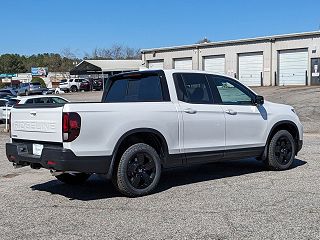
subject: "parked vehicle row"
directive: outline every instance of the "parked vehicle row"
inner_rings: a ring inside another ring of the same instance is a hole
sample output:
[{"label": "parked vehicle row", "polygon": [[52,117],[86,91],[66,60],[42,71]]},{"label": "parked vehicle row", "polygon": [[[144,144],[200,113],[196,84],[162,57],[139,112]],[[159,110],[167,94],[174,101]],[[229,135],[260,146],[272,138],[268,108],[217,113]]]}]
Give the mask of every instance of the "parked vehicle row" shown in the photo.
[{"label": "parked vehicle row", "polygon": [[59,85],[59,89],[65,92],[69,92],[86,91],[93,91],[91,90],[101,91],[103,88],[103,84],[102,79],[87,79],[79,78],[75,79],[62,79]]},{"label": "parked vehicle row", "polygon": [[79,91],[81,82],[86,79],[78,78],[76,79],[64,79],[60,81],[59,87],[62,91],[67,92],[75,92]]},{"label": "parked vehicle row", "polygon": [[35,95],[33,96],[16,97],[8,100],[6,99],[0,99],[0,120],[2,121],[9,120],[9,117],[12,107],[18,104],[38,104],[36,105],[43,104],[63,104],[69,102],[68,100],[59,96],[51,96]]},{"label": "parked vehicle row", "polygon": [[41,83],[39,82],[29,82],[27,83],[21,83],[19,87],[17,88],[11,88],[7,87],[7,88],[0,89],[0,96],[6,94],[12,96],[25,96],[37,94],[44,94],[42,95],[50,94],[54,93],[54,89],[50,89],[46,87],[42,87]]}]

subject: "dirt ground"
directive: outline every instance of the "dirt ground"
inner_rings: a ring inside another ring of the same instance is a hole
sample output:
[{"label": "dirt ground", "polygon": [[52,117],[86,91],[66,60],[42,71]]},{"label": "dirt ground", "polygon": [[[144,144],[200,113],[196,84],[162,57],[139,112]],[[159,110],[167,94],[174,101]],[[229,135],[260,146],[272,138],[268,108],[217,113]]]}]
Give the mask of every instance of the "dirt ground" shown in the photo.
[{"label": "dirt ground", "polygon": [[286,104],[290,105],[294,107],[300,119],[304,126],[304,133],[320,133],[320,87],[308,87],[302,86],[304,87],[265,87],[253,88],[257,93],[264,96],[266,100],[273,102]]},{"label": "dirt ground", "polygon": [[[210,164],[196,167],[171,170],[163,173],[157,190],[153,195],[132,199],[119,195],[110,182],[98,176],[92,176],[85,184],[78,186],[69,186],[57,181],[46,169],[34,170],[28,167],[14,169],[6,158],[5,143],[9,141],[9,134],[3,132],[3,123],[0,127],[0,239],[106,239],[275,239],[319,239],[320,203],[319,187],[320,183],[320,161],[319,146],[320,142],[319,125],[319,106],[320,88],[309,87],[295,88],[264,87],[253,89],[258,93],[265,96],[266,100],[289,104],[295,107],[305,127],[304,146],[298,155],[292,168],[286,171],[266,171],[262,164],[254,159]],[[73,101],[100,101],[102,92],[75,93],[62,95]]]}]

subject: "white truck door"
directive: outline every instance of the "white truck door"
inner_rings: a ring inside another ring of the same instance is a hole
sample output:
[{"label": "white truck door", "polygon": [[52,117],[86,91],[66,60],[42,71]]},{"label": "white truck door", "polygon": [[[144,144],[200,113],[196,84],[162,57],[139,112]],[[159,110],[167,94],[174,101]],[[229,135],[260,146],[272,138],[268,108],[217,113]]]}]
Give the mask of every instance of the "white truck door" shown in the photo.
[{"label": "white truck door", "polygon": [[259,147],[263,147],[265,144],[265,136],[267,128],[267,113],[263,106],[256,106],[252,104],[252,96],[248,89],[231,79],[223,76],[214,76],[214,81],[221,99],[221,106],[225,114],[226,122],[226,151],[243,148],[244,149],[249,149]]},{"label": "white truck door", "polygon": [[225,117],[221,106],[215,105],[206,76],[204,74],[192,73],[175,73],[174,77],[179,103],[179,111],[182,117],[182,142],[183,150],[186,156],[188,163],[200,163],[214,161],[223,157],[225,146]]}]

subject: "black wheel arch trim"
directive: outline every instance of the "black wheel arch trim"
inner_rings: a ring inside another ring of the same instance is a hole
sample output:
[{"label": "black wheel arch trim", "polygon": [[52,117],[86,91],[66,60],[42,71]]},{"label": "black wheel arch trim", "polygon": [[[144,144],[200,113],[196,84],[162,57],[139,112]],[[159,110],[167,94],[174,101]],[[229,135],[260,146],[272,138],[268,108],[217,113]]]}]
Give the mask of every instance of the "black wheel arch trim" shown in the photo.
[{"label": "black wheel arch trim", "polygon": [[272,128],[270,129],[267,140],[265,150],[262,157],[264,159],[268,158],[267,157],[267,151],[269,144],[269,143],[271,139],[274,134],[273,134],[275,129],[281,125],[290,125],[295,128],[296,134],[296,136],[293,136],[296,144],[296,151],[295,155],[300,150],[298,146],[300,138],[300,134],[297,125],[293,122],[289,120],[283,120],[274,124]]},{"label": "black wheel arch trim", "polygon": [[[138,133],[152,133],[154,134],[161,139],[164,148],[165,160],[169,154],[169,152],[167,142],[164,136],[158,130],[151,128],[137,128],[128,131],[121,136],[117,142],[112,153],[112,158],[111,162],[110,167],[107,174],[107,178],[111,178],[114,170],[114,166],[119,148],[121,144],[125,139],[131,135]],[[160,160],[163,161],[163,159]]]},{"label": "black wheel arch trim", "polygon": [[[280,121],[274,124],[269,133],[268,138],[268,143],[270,140],[273,132],[278,126],[288,124],[286,125],[291,125],[295,128],[297,135],[295,140],[299,140],[300,139],[300,135],[297,125],[293,122],[289,120],[284,120]],[[294,135],[293,137],[295,137]]]}]

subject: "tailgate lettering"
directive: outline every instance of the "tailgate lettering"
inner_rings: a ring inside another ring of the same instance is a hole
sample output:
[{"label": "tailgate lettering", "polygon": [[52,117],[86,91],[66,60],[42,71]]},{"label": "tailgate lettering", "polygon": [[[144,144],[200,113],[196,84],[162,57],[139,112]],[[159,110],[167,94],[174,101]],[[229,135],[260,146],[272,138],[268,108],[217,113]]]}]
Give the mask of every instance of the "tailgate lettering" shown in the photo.
[{"label": "tailgate lettering", "polygon": [[56,133],[56,123],[52,121],[48,121],[26,120],[15,120],[17,121],[13,121],[13,130],[16,131],[38,132]]}]

